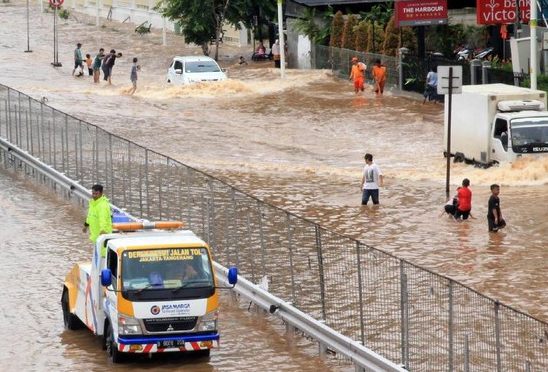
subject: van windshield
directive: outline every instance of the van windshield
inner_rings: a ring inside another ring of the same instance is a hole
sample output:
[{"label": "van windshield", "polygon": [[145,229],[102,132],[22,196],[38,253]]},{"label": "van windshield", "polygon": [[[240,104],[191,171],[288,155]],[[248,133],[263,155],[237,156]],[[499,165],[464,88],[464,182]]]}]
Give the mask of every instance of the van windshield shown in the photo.
[{"label": "van windshield", "polygon": [[151,291],[182,288],[197,288],[212,287],[214,284],[211,265],[206,248],[198,247],[196,248],[165,248],[125,251],[122,256],[122,271],[121,275],[122,291],[130,291],[134,294],[139,294]]},{"label": "van windshield", "polygon": [[218,65],[213,61],[190,61],[185,63],[185,72],[188,73],[194,73],[215,72],[219,72],[221,71]]},{"label": "van windshield", "polygon": [[512,147],[515,153],[525,153],[548,152],[548,117],[536,117],[534,118],[523,118],[511,120],[512,140]]}]

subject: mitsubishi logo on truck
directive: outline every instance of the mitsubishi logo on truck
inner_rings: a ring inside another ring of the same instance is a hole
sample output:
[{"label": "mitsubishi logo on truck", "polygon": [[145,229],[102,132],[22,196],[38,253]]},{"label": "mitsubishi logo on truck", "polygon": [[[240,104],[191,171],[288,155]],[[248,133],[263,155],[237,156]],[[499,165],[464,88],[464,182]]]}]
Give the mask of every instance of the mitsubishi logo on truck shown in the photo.
[{"label": "mitsubishi logo on truck", "polygon": [[168,327],[166,330],[167,331],[171,331],[169,332],[174,331],[174,329],[170,323]]}]

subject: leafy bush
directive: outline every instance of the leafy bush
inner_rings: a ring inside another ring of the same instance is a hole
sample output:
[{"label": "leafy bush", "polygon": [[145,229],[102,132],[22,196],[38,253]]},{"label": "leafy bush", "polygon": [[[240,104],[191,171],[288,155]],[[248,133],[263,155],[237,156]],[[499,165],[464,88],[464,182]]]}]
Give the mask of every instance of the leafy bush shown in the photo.
[{"label": "leafy bush", "polygon": [[70,16],[70,12],[66,9],[62,8],[59,12],[59,17],[64,20],[68,20],[69,16]]}]

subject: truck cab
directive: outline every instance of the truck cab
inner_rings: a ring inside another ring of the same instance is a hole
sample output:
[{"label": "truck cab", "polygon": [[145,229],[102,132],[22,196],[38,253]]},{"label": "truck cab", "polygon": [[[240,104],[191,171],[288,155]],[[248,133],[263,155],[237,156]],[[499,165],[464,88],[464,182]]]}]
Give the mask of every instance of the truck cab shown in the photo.
[{"label": "truck cab", "polygon": [[[492,128],[491,155],[491,160],[498,163],[507,162],[514,162],[519,158],[525,156],[533,156],[548,152],[548,114],[544,111],[530,111],[530,110],[510,112],[506,112],[502,111],[495,116]],[[499,102],[499,107],[502,107],[509,102]]]},{"label": "truck cab", "polygon": [[[210,250],[207,244],[190,231],[178,229],[162,230],[157,229],[151,230],[135,229],[135,223],[114,225],[119,229],[111,234],[101,235],[96,243],[91,263],[78,263],[66,277],[61,300],[66,328],[73,329],[85,326],[102,339],[104,347],[114,362],[120,362],[130,353],[193,352],[208,356],[212,348],[218,347],[220,335],[217,327],[218,309],[218,292]],[[229,282],[234,285],[237,279],[237,270],[232,267],[229,271]],[[130,226],[127,230],[122,225]]]}]

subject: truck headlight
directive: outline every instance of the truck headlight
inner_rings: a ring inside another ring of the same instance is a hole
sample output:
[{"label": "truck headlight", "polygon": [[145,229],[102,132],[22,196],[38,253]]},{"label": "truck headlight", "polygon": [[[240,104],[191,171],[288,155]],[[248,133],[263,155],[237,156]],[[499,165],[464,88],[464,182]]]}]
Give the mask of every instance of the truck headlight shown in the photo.
[{"label": "truck headlight", "polygon": [[198,331],[213,331],[217,329],[217,324],[218,312],[219,311],[215,310],[204,315],[201,319],[198,327]]},{"label": "truck headlight", "polygon": [[120,315],[118,321],[118,333],[121,335],[129,335],[142,334],[142,330],[138,320],[135,318],[125,315]]}]

